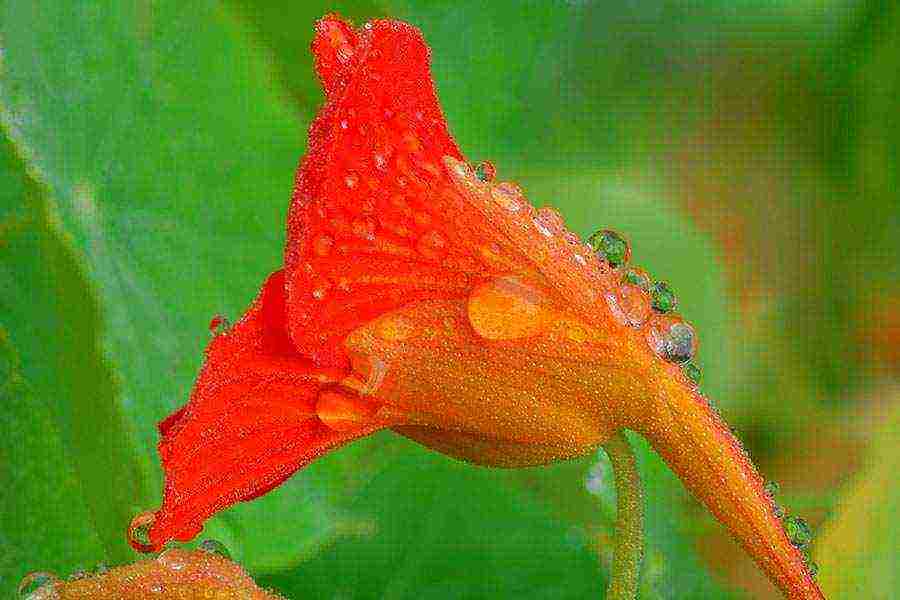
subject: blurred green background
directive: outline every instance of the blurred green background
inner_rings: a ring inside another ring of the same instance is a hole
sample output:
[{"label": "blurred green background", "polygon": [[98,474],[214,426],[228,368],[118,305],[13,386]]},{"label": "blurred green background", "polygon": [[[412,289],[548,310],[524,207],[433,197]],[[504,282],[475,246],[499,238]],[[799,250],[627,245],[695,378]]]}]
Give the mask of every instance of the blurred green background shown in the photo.
[{"label": "blurred green background", "polygon": [[[160,502],[162,479],[155,452],[155,423],[185,401],[199,366],[211,315],[239,316],[280,260],[286,210],[307,127],[322,99],[308,50],[314,19],[334,9],[358,22],[388,14],[421,27],[433,50],[433,72],[451,129],[469,159],[493,159],[503,179],[518,180],[535,205],[553,204],[582,235],[607,225],[625,233],[633,243],[633,261],[673,284],[683,313],[700,331],[704,387],[744,441],[764,475],[781,483],[780,502],[813,524],[820,582],[830,599],[898,597],[900,375],[900,7],[896,2],[695,0],[426,2],[397,0],[349,2],[235,0],[231,2],[0,0],[0,403],[0,595],[11,594],[22,575],[37,568],[62,574],[136,559],[123,534],[131,516]],[[326,457],[269,495],[214,517],[202,536],[222,540],[260,583],[293,598],[599,598],[606,586],[613,515],[609,470],[601,455],[540,470],[500,471],[468,467],[385,432]],[[642,442],[639,455],[647,488],[648,546],[641,598],[776,598],[771,585]]]}]

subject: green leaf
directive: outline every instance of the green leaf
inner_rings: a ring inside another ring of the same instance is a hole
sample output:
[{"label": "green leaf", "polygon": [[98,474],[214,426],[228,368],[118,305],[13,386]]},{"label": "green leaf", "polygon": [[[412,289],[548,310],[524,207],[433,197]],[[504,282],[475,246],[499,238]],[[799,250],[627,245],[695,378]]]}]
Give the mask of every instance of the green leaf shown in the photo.
[{"label": "green leaf", "polygon": [[44,192],[29,179],[7,140],[1,139],[0,156],[0,350],[0,393],[6,416],[0,421],[0,471],[3,491],[0,495],[0,567],[1,588],[12,587],[27,570],[52,570],[66,573],[102,560],[124,560],[132,554],[123,535],[133,506],[143,501],[143,471],[116,401],[114,382],[96,344],[99,324],[97,310],[76,259],[48,216]]}]

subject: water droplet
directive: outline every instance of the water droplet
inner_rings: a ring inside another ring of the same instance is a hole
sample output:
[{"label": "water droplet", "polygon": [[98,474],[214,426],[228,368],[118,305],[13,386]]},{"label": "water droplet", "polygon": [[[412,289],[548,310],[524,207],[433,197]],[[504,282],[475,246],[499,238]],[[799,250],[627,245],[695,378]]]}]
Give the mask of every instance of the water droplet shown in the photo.
[{"label": "water droplet", "polygon": [[375,153],[373,157],[374,162],[376,167],[380,170],[385,170],[387,167],[387,158],[383,154],[379,153]]},{"label": "water droplet", "polygon": [[610,230],[603,230],[592,234],[589,238],[589,242],[599,258],[608,262],[611,266],[615,268],[627,263],[630,257],[630,248],[628,243],[621,235],[614,231]]},{"label": "water droplet", "polygon": [[475,168],[475,175],[480,181],[490,183],[496,178],[496,168],[491,161],[480,161]]},{"label": "water droplet", "polygon": [[340,121],[340,125],[341,129],[347,130],[349,127],[349,122],[345,119],[343,119]]},{"label": "water droplet", "polygon": [[316,255],[320,257],[326,257],[331,253],[334,243],[334,238],[329,235],[323,234],[316,237],[313,242],[313,250]]},{"label": "water droplet", "polygon": [[613,292],[606,295],[608,305],[612,313],[620,322],[635,327],[639,327],[649,319],[652,313],[649,294],[639,287],[629,284],[622,284]]},{"label": "water droplet", "polygon": [[417,249],[420,254],[429,259],[438,260],[444,257],[448,251],[448,243],[446,237],[437,230],[430,230],[422,235],[417,242]]},{"label": "water droplet", "polygon": [[71,573],[68,577],[68,581],[75,581],[89,577],[91,573],[84,569],[77,569]]},{"label": "water droplet", "polygon": [[337,48],[336,55],[339,61],[343,63],[348,62],[352,58],[354,54],[354,50],[352,46],[348,43],[343,43]]},{"label": "water droplet", "polygon": [[398,314],[384,316],[375,322],[375,333],[380,339],[391,342],[407,340],[415,331],[415,324],[408,318]]},{"label": "water droplet", "polygon": [[806,563],[807,568],[810,574],[813,578],[817,577],[819,571],[819,567],[817,563],[810,559]]},{"label": "water droplet", "polygon": [[54,574],[47,572],[37,571],[27,574],[20,582],[17,589],[18,596],[21,598],[27,598],[46,586],[51,585],[59,580]]},{"label": "water droplet", "polygon": [[150,530],[155,520],[155,511],[144,511],[134,517],[128,527],[127,536],[129,542],[132,547],[139,552],[147,553],[152,552],[154,548],[149,535]]},{"label": "water droplet", "polygon": [[677,305],[677,299],[671,287],[666,282],[658,282],[651,288],[652,306],[657,312],[666,313],[673,311]]},{"label": "water droplet", "polygon": [[572,341],[577,343],[581,343],[585,341],[588,337],[588,333],[586,329],[580,325],[572,325],[566,328],[566,333],[567,337]]},{"label": "water droplet", "polygon": [[205,552],[218,555],[226,559],[231,560],[231,554],[225,545],[220,541],[213,539],[207,539],[199,544],[198,549]]},{"label": "water droplet", "polygon": [[702,370],[699,366],[692,362],[687,362],[689,363],[684,364],[682,368],[685,375],[695,386],[699,385],[700,381],[702,377]]},{"label": "water droplet", "polygon": [[623,276],[623,280],[630,284],[635,285],[649,291],[651,289],[652,279],[646,271],[638,267],[630,267]]},{"label": "water droplet", "polygon": [[537,211],[533,221],[535,226],[542,235],[549,237],[559,233],[564,227],[564,222],[559,212],[551,207],[543,207]]},{"label": "water droplet", "polygon": [[96,575],[103,575],[109,572],[109,566],[104,562],[100,562],[95,565],[92,572]]},{"label": "water droplet", "polygon": [[523,207],[523,197],[521,189],[515,184],[510,182],[503,182],[492,188],[491,191],[492,198],[502,207],[511,212],[517,212]]},{"label": "water droplet", "polygon": [[215,314],[209,322],[208,328],[210,333],[213,337],[226,333],[230,329],[231,325],[230,321],[227,318],[220,314]]},{"label": "water droplet", "polygon": [[467,310],[470,322],[477,334],[484,338],[492,340],[515,339],[533,336],[543,331],[548,324],[551,316],[544,293],[526,283],[516,276],[510,275],[491,280],[476,287],[469,296]]},{"label": "water droplet", "polygon": [[359,217],[353,221],[352,226],[354,234],[362,238],[370,240],[374,240],[377,227],[377,223],[372,217]]},{"label": "water droplet", "polygon": [[692,326],[675,315],[657,316],[648,324],[647,339],[650,346],[657,355],[670,362],[681,363],[688,361],[695,356],[697,348],[697,339]]},{"label": "water droplet", "polygon": [[340,432],[352,431],[357,429],[370,420],[374,413],[373,407],[362,401],[357,396],[351,396],[346,393],[332,389],[324,389],[319,392],[316,408],[316,413],[319,419],[332,430]]},{"label": "water droplet", "polygon": [[794,516],[788,516],[783,520],[785,531],[792,544],[796,547],[802,549],[808,546],[812,539],[812,531],[804,519]]},{"label": "water droplet", "polygon": [[345,176],[344,181],[346,186],[351,189],[355,188],[359,182],[359,178],[357,174],[350,172]]},{"label": "water droplet", "polygon": [[328,292],[331,287],[331,283],[326,280],[319,280],[313,285],[311,295],[317,300],[322,300],[326,297]]},{"label": "water droplet", "polygon": [[452,171],[458,176],[465,179],[470,179],[473,174],[470,166],[466,162],[457,160],[448,156],[444,157],[445,163],[449,165]]},{"label": "water droplet", "polygon": [[156,558],[157,562],[174,571],[181,571],[187,564],[186,562],[185,551],[178,548],[171,548],[164,551]]}]

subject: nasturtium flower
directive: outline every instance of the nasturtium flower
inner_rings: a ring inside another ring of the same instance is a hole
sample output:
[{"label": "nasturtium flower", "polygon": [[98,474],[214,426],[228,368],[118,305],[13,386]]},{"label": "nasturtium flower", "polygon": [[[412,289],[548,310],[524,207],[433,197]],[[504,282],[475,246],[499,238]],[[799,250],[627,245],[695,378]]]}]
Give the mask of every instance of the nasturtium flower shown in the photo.
[{"label": "nasturtium flower", "polygon": [[695,330],[673,313],[674,295],[630,281],[626,240],[607,230],[591,245],[566,229],[560,215],[550,208],[534,210],[516,184],[495,181],[493,165],[471,168],[450,135],[429,74],[429,50],[416,28],[394,20],[376,20],[357,30],[333,15],[318,21],[312,48],[327,100],[310,128],[308,151],[298,170],[288,219],[284,266],[267,278],[257,299],[238,323],[214,336],[188,404],[160,423],[159,451],[166,476],[164,500],[138,547],[153,551],[172,539],[192,539],[213,513],[268,492],[315,458],[353,440],[387,428],[441,452],[476,464],[509,467],[545,464],[589,453],[624,428],[645,436],[695,496],[729,529],[769,576],[791,598],[821,598],[800,553],[788,538],[759,476],[740,445],[682,367],[696,352]]}]

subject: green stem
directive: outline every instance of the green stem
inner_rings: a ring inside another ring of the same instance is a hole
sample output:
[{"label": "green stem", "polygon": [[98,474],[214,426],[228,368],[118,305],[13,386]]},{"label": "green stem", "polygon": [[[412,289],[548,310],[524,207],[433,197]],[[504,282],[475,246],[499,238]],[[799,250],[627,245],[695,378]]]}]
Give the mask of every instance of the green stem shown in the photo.
[{"label": "green stem", "polygon": [[643,518],[642,485],[632,448],[623,432],[618,432],[603,446],[612,464],[615,481],[617,501],[617,511],[614,555],[610,582],[606,598],[610,600],[634,600],[637,595],[643,551]]}]

